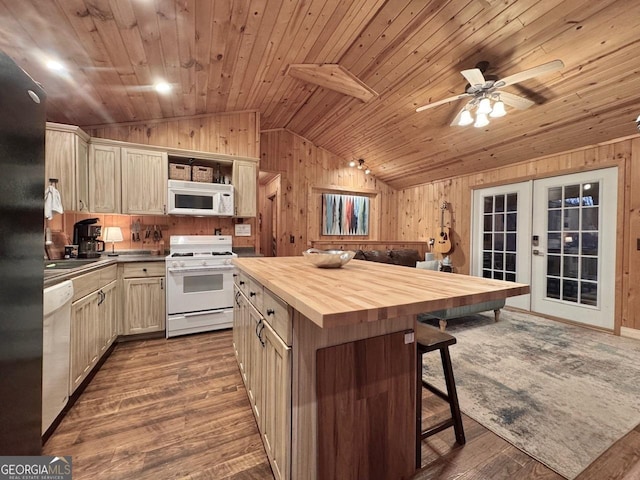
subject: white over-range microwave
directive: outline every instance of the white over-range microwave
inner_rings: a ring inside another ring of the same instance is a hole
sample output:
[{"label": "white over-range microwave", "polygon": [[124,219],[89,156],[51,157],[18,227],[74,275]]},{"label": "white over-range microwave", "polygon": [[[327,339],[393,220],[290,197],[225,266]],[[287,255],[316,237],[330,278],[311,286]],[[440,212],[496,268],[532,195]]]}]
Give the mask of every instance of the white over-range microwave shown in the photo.
[{"label": "white over-range microwave", "polygon": [[168,214],[200,216],[233,216],[234,212],[234,188],[232,185],[211,183],[184,181],[178,180],[168,180]]}]

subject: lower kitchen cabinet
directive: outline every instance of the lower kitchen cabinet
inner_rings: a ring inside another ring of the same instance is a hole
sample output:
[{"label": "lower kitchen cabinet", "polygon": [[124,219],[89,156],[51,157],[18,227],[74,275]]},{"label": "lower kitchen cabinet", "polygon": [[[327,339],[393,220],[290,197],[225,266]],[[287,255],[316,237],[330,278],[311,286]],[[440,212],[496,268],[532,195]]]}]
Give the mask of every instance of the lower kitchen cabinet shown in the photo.
[{"label": "lower kitchen cabinet", "polygon": [[166,310],[165,305],[165,262],[137,262],[135,263],[125,263],[122,268],[124,306],[123,311],[123,323],[122,334],[127,335],[163,331],[165,327]]},{"label": "lower kitchen cabinet", "polygon": [[70,351],[70,375],[69,396],[73,393],[95,366],[113,342],[118,335],[117,324],[118,301],[117,294],[117,282],[115,278],[115,267],[109,267],[74,279],[74,289],[77,282],[86,285],[95,285],[99,288],[73,302],[71,312]]},{"label": "lower kitchen cabinet", "polygon": [[288,467],[290,463],[291,411],[290,405],[291,393],[291,350],[267,323],[263,322],[262,338],[264,343],[263,366],[263,375],[264,379],[262,392],[265,405],[262,418],[262,428],[263,441],[267,455],[270,460],[275,477],[279,479],[288,478]]},{"label": "lower kitchen cabinet", "polygon": [[[290,478],[291,432],[291,370],[292,360],[291,347],[286,344],[269,322],[269,318],[273,316],[270,309],[265,309],[266,315],[257,309],[250,299],[263,298],[256,293],[256,288],[262,289],[259,284],[255,284],[249,293],[255,293],[249,297],[245,295],[239,282],[244,280],[237,277],[236,282],[234,310],[234,326],[233,339],[237,358],[250,401],[275,478],[281,480]],[[264,298],[268,298],[270,293],[264,289]]]}]

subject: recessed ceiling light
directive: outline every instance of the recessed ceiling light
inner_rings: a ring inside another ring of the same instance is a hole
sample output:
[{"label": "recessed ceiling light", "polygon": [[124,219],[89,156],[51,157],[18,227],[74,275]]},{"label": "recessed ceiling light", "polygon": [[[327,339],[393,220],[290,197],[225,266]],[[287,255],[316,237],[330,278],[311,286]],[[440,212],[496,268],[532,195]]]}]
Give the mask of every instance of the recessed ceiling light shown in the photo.
[{"label": "recessed ceiling light", "polygon": [[51,70],[57,72],[65,72],[66,70],[65,66],[60,62],[56,60],[51,60],[47,61],[46,66]]},{"label": "recessed ceiling light", "polygon": [[155,88],[157,92],[163,94],[168,93],[171,91],[172,87],[169,83],[163,82],[160,82],[156,83]]}]

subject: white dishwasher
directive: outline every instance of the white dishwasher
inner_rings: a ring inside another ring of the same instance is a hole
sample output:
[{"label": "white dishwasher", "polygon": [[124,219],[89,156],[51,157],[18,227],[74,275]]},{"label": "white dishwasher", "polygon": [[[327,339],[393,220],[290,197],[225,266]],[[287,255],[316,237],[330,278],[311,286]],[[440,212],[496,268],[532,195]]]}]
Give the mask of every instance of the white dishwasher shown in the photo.
[{"label": "white dishwasher", "polygon": [[69,387],[70,349],[70,331],[71,305],[74,292],[72,282],[68,280],[59,284],[44,289],[43,302],[43,349],[42,372],[42,433],[44,434],[67,403]]}]

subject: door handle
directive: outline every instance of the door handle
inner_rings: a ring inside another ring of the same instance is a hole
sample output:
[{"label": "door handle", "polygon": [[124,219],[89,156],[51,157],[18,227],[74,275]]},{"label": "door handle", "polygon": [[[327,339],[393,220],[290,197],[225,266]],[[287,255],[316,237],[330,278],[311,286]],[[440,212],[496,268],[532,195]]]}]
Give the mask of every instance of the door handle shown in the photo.
[{"label": "door handle", "polygon": [[541,251],[537,249],[535,249],[532,251],[533,255],[540,256],[544,256],[544,252]]}]

